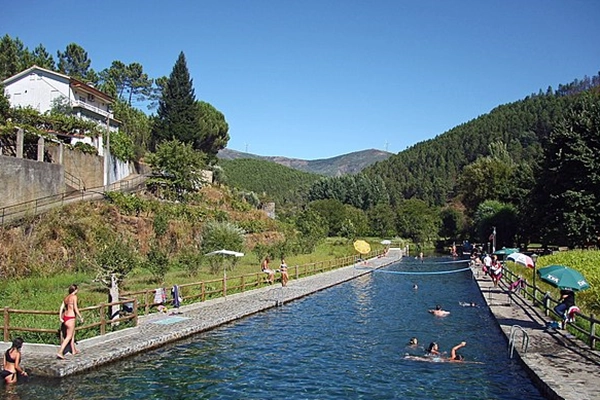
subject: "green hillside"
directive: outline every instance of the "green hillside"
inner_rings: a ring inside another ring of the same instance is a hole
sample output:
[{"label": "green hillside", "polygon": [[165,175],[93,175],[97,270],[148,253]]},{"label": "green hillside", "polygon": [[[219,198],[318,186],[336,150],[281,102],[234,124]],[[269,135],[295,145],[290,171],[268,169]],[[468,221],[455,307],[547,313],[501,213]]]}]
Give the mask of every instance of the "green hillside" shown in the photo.
[{"label": "green hillside", "polygon": [[320,175],[300,171],[272,162],[259,159],[244,158],[231,160],[220,160],[219,164],[223,168],[228,185],[241,190],[255,192],[265,201],[274,201],[278,207],[282,207],[305,203],[309,187],[316,181],[320,179]]},{"label": "green hillside", "polygon": [[218,158],[225,160],[231,160],[243,158],[249,158],[270,161],[288,167],[302,171],[327,176],[339,176],[351,174],[358,174],[365,168],[377,162],[388,158],[393,154],[388,152],[374,149],[363,150],[325,159],[307,160],[277,156],[261,156],[249,153],[241,152],[226,148],[219,151]]},{"label": "green hillside", "polygon": [[564,92],[543,94],[529,96],[522,100],[495,108],[491,112],[456,127],[434,138],[417,144],[408,149],[365,169],[365,173],[371,176],[382,176],[389,191],[392,203],[396,204],[403,199],[418,198],[432,205],[443,205],[452,200],[457,194],[456,182],[464,168],[475,161],[478,157],[490,155],[489,147],[492,142],[504,142],[512,159],[517,163],[532,166],[543,154],[542,146],[552,131],[565,117],[565,113],[583,93]]}]

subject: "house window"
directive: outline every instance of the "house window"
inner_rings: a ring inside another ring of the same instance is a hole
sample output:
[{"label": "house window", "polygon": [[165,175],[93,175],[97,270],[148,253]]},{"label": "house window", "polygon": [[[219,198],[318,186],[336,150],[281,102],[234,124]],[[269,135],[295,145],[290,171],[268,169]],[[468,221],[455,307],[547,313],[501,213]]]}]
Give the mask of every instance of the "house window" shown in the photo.
[{"label": "house window", "polygon": [[95,102],[95,96],[92,94],[88,94],[87,97],[88,101],[93,102]]}]

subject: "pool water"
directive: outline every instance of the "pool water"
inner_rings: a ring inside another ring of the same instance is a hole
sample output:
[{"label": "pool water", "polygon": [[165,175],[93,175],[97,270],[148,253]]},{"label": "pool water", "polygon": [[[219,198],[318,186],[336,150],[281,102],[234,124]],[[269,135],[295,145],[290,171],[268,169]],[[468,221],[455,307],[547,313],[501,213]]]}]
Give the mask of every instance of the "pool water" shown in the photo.
[{"label": "pool water", "polygon": [[[8,399],[259,399],[480,399],[544,399],[516,361],[509,359],[506,340],[486,306],[462,307],[459,302],[485,303],[469,271],[449,274],[443,272],[466,267],[446,257],[419,260],[407,258],[383,271],[372,273],[280,307],[243,319],[164,347],[82,374],[59,380],[36,378],[7,390]],[[433,362],[405,358],[406,354],[421,356],[429,342],[436,341],[442,351],[450,351],[451,347],[464,340],[468,343],[460,352],[465,358],[465,363]],[[426,311],[439,304],[451,313],[445,318],[434,317]],[[420,348],[412,348],[407,345],[412,336],[419,338]],[[421,275],[404,275],[423,271],[441,273]],[[303,282],[292,282],[291,290]]]}]

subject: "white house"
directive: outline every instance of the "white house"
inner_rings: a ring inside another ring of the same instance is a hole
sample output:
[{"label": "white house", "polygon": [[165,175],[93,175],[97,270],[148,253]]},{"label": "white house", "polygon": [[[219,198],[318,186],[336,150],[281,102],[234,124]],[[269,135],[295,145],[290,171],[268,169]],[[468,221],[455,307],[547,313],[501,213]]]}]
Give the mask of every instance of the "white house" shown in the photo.
[{"label": "white house", "polygon": [[[30,107],[41,113],[51,110],[57,99],[70,106],[79,118],[96,122],[105,127],[109,131],[117,131],[119,127],[119,121],[115,120],[109,106],[115,101],[111,97],[90,85],[69,76],[36,66],[33,66],[3,81],[5,92],[12,107]],[[85,137],[84,135],[70,135],[72,144],[79,142],[87,143],[97,148],[99,156],[103,156],[104,152],[103,134],[96,138]]]}]

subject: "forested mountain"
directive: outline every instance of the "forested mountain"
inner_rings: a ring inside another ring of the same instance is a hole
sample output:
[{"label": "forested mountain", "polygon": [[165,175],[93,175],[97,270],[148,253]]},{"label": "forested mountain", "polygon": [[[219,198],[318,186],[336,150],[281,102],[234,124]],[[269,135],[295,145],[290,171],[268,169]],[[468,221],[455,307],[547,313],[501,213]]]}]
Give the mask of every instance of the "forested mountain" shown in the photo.
[{"label": "forested mountain", "polygon": [[392,153],[374,149],[359,151],[325,159],[309,160],[296,159],[279,156],[260,156],[253,154],[241,152],[225,148],[219,151],[218,158],[226,160],[230,160],[242,158],[249,158],[266,160],[298,170],[328,176],[339,176],[358,173],[368,166],[380,161],[384,160],[392,156]]},{"label": "forested mountain", "polygon": [[393,205],[404,199],[418,198],[432,205],[444,205],[458,194],[456,185],[459,177],[464,168],[480,157],[490,155],[489,145],[498,142],[504,143],[512,160],[520,164],[532,164],[542,156],[542,146],[555,126],[564,119],[566,110],[575,100],[578,95],[557,95],[552,93],[530,96],[520,101],[500,106],[488,113],[454,128],[434,138],[417,144],[408,149],[365,169],[366,175],[383,177]]},{"label": "forested mountain", "polygon": [[266,201],[275,201],[278,207],[304,203],[306,202],[309,187],[322,177],[319,175],[301,171],[266,160],[249,158],[240,158],[231,160],[220,160],[219,164],[224,172],[226,184],[240,190],[253,192],[259,195]]}]

